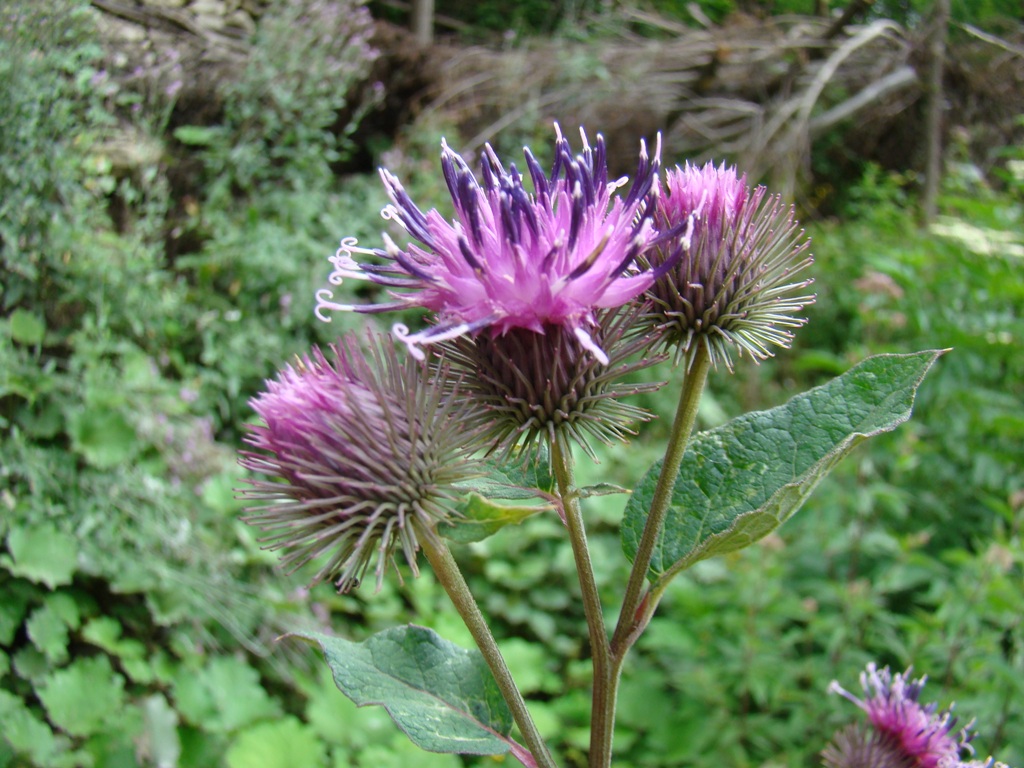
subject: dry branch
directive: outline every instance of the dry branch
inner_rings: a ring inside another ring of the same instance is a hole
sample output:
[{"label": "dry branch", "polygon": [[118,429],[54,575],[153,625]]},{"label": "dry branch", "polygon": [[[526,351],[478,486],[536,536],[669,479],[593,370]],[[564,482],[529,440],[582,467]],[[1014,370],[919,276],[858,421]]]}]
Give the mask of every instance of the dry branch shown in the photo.
[{"label": "dry branch", "polygon": [[[493,138],[500,130],[519,125],[527,133],[539,122],[561,121],[564,125],[583,124],[606,133],[615,151],[614,131],[628,127],[631,136],[664,132],[666,160],[730,157],[754,176],[770,175],[785,187],[793,187],[808,159],[812,137],[847,120],[885,109],[886,102],[902,92],[917,90],[908,37],[895,23],[886,21],[836,30],[833,20],[808,17],[782,17],[709,29],[678,28],[672,39],[650,40],[624,34],[623,39],[584,45],[553,41],[504,52],[486,48],[438,49],[441,78],[426,111],[442,111],[457,122],[475,146]],[[635,146],[621,146],[623,156],[635,156]]]}]

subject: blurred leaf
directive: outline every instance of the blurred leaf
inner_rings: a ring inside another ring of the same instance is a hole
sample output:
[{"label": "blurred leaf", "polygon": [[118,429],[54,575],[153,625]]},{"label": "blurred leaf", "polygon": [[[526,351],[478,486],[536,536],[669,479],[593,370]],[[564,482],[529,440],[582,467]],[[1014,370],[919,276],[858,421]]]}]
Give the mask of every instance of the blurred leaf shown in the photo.
[{"label": "blurred leaf", "polygon": [[42,343],[45,333],[46,327],[43,320],[29,311],[22,309],[17,309],[10,315],[10,333],[13,340],[26,345],[36,345]]},{"label": "blurred leaf", "polygon": [[465,501],[458,509],[464,516],[460,518],[454,516],[450,522],[440,527],[439,532],[447,538],[455,542],[466,543],[480,541],[490,536],[507,525],[518,524],[529,517],[543,511],[551,509],[553,505],[511,506],[501,505],[476,493],[470,493]]},{"label": "blurred leaf", "polygon": [[260,720],[279,717],[282,713],[279,704],[271,698],[261,684],[259,672],[242,659],[231,656],[225,656],[212,659],[198,677],[217,713],[214,719],[199,723],[208,729],[232,731]]},{"label": "blurred leaf", "polygon": [[260,683],[258,672],[242,660],[231,657],[213,659],[208,670],[209,678],[206,682],[220,711],[222,724],[225,729],[232,730],[240,726],[260,719],[278,717],[280,713],[280,708],[276,701],[272,700]]},{"label": "blurred leaf", "polygon": [[11,556],[0,555],[0,565],[16,576],[21,576],[37,583],[42,583],[51,589],[71,583],[76,566],[78,548],[75,539],[70,535],[59,531],[51,525],[45,524],[37,527],[14,528],[8,535],[6,542]]},{"label": "blurred leaf", "polygon": [[145,646],[142,642],[132,639],[122,639],[122,625],[117,619],[107,616],[102,616],[91,619],[82,630],[82,639],[99,647],[119,659],[123,663],[130,660],[139,660],[145,658],[146,652]]},{"label": "blurred leaf", "polygon": [[17,650],[12,657],[13,667],[18,677],[37,683],[52,671],[52,666],[41,652],[35,646],[27,645]]},{"label": "blurred leaf", "polygon": [[17,422],[27,433],[33,437],[45,440],[54,437],[62,431],[64,424],[64,417],[62,409],[52,399],[48,398],[41,403],[36,403],[34,407],[27,407],[20,410],[17,414]]},{"label": "blurred leaf", "polygon": [[26,631],[33,644],[44,654],[51,663],[58,664],[67,660],[68,656],[67,648],[69,636],[69,629],[77,629],[80,623],[78,609],[71,595],[59,592],[47,596],[43,605],[36,609],[26,622]]},{"label": "blurred leaf", "polygon": [[557,694],[564,688],[564,681],[550,670],[550,657],[548,651],[541,644],[529,642],[521,638],[510,638],[502,642],[502,652],[521,692],[525,694],[541,691]]},{"label": "blurred leaf", "polygon": [[99,732],[109,718],[113,717],[123,705],[124,695],[124,679],[113,670],[106,655],[75,660],[69,666],[54,672],[44,679],[37,691],[52,723],[74,736],[87,736]]},{"label": "blurred leaf", "polygon": [[0,646],[11,646],[15,633],[20,626],[27,610],[28,598],[23,591],[17,591],[11,588],[12,585],[4,583],[4,599],[0,601]]},{"label": "blurred leaf", "polygon": [[139,444],[135,430],[124,415],[120,411],[99,407],[93,407],[73,414],[69,417],[68,430],[76,450],[84,456],[89,463],[100,469],[110,469],[127,461],[135,455],[139,449]]},{"label": "blurred leaf", "polygon": [[49,726],[25,706],[22,700],[5,690],[0,689],[0,720],[3,724],[0,734],[0,738],[4,741],[18,754],[28,755],[34,764],[46,766],[59,747]]},{"label": "blurred leaf", "polygon": [[241,732],[228,751],[225,758],[228,768],[321,768],[325,759],[325,748],[311,728],[291,715],[280,720],[254,725]]},{"label": "blurred leaf", "polygon": [[[373,766],[373,768],[407,768],[412,765],[418,768],[462,768],[463,764],[457,756],[452,754],[425,753],[414,744],[400,734],[396,734],[387,744],[373,744],[359,751],[356,756],[357,764],[361,766]],[[501,758],[493,758],[495,766],[502,766]],[[347,768],[350,762],[338,763],[337,768]]]},{"label": "blurred leaf", "polygon": [[233,468],[211,476],[204,481],[201,486],[201,499],[210,509],[223,514],[236,514],[244,507],[245,501],[238,498],[235,489],[239,484],[241,470]]},{"label": "blurred leaf", "polygon": [[222,132],[215,128],[205,126],[185,125],[174,128],[173,135],[176,140],[188,146],[199,147],[204,147],[209,146],[215,142]]},{"label": "blurred leaf", "polygon": [[142,703],[144,718],[144,727],[139,748],[140,753],[146,757],[146,764],[155,766],[155,768],[176,768],[181,754],[181,745],[177,730],[178,722],[178,714],[168,703],[166,698],[160,694],[155,694],[146,698]]},{"label": "blurred leaf", "polygon": [[513,748],[514,743],[508,738],[512,725],[512,717],[485,662],[478,652],[465,650],[446,641],[430,629],[410,625],[383,631],[359,643],[317,633],[296,633],[292,635],[319,644],[340,690],[361,706],[376,704],[384,706],[400,729],[418,746],[429,751],[465,754],[502,754]]},{"label": "blurred leaf", "polygon": [[[650,578],[673,574],[703,559],[743,548],[766,536],[795,513],[824,476],[859,443],[869,437],[890,431],[909,418],[916,389],[941,350],[905,355],[880,355],[867,359],[833,381],[795,397],[783,406],[739,417],[719,428],[697,435],[688,447],[674,490],[661,539],[652,558]],[[634,559],[661,468],[660,460],[649,470],[627,503],[622,529],[623,548],[630,560]]]}]

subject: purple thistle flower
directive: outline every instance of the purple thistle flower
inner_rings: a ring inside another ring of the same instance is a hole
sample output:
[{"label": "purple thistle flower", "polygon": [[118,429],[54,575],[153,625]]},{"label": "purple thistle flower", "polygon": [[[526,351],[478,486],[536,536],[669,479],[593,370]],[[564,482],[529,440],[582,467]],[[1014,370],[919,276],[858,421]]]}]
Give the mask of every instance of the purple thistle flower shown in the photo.
[{"label": "purple thistle flower", "polygon": [[266,478],[246,480],[251,487],[240,491],[240,497],[261,502],[246,520],[268,532],[269,549],[287,549],[283,563],[294,568],[325,555],[327,559],[313,579],[335,578],[340,592],[353,589],[373,562],[378,588],[397,547],[414,574],[418,574],[416,559],[420,538],[436,536],[436,526],[452,517],[452,505],[460,496],[454,485],[478,474],[476,464],[467,457],[480,446],[478,435],[453,413],[460,393],[449,385],[447,394],[430,380],[427,365],[409,359],[399,362],[392,344],[374,339],[365,354],[352,336],[332,346],[328,357],[318,349],[284,369],[251,404],[264,423],[251,426],[246,442],[256,450],[241,452],[241,465]]},{"label": "purple thistle flower", "polygon": [[[659,149],[651,161],[642,142],[637,177],[625,197],[612,194],[625,180],[609,182],[604,141],[600,135],[592,148],[582,130],[583,152],[575,157],[556,124],[555,160],[551,172],[546,175],[528,148],[523,151],[533,193],[527,191],[524,176],[512,165],[507,171],[489,145],[483,154],[481,182],[460,156],[443,143],[441,167],[455,206],[455,220],[447,222],[435,208],[424,214],[411,199],[396,177],[384,168],[380,172],[392,202],[382,214],[399,222],[415,241],[402,250],[385,235],[385,249],[365,250],[347,238],[332,261],[335,268],[329,281],[336,286],[346,277],[367,279],[388,288],[392,300],[378,304],[352,305],[334,303],[329,288],[318,292],[317,316],[326,321],[324,310],[383,312],[417,306],[434,312],[437,323],[414,334],[398,323],[393,330],[416,357],[423,357],[422,346],[486,331],[495,337],[521,328],[541,335],[553,328],[565,328],[594,358],[607,365],[608,355],[594,340],[598,310],[622,306],[651,287],[656,274],[636,270],[635,259],[654,240],[649,198],[659,166]],[[385,264],[359,264],[353,259],[355,252],[385,259]]]},{"label": "purple thistle flower", "polygon": [[[961,750],[973,751],[969,743],[973,736],[968,725],[953,733],[957,720],[951,715],[952,706],[938,713],[936,703],[920,704],[919,697],[927,678],[909,679],[910,672],[891,674],[888,667],[878,670],[872,662],[860,676],[864,694],[863,700],[844,690],[835,680],[829,687],[830,692],[838,693],[856,704],[867,713],[870,721],[879,738],[887,742],[890,748],[897,748],[906,759],[909,768],[955,768],[960,765]],[[858,768],[859,763],[835,763],[836,768]],[[837,743],[833,746],[841,748],[843,744]]]},{"label": "purple thistle flower", "polygon": [[770,346],[788,347],[793,335],[789,329],[803,325],[807,320],[793,316],[816,298],[812,295],[793,295],[813,282],[809,279],[794,281],[794,276],[812,263],[810,256],[801,256],[809,244],[793,217],[792,209],[783,205],[778,197],[767,196],[764,186],[750,191],[745,176],[738,176],[735,169],[709,163],[701,168],[688,163],[667,172],[666,191],[658,200],[655,222],[660,231],[674,235],[659,238],[659,243],[645,257],[656,268],[674,264],[647,294],[655,304],[648,320],[658,328],[663,346],[676,348],[677,360],[685,359],[688,370],[698,349],[703,346],[716,366],[719,360],[732,369],[732,351],[747,352],[756,362],[771,356]]}]

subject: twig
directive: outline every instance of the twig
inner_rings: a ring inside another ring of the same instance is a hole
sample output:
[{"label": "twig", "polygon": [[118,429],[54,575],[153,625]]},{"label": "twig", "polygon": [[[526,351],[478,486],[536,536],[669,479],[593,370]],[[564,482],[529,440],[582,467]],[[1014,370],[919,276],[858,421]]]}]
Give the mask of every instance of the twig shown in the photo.
[{"label": "twig", "polygon": [[981,30],[969,24],[963,23],[957,23],[957,26],[965,31],[969,34],[983,41],[999,48],[1019,57],[1024,57],[1024,48],[1011,43]]},{"label": "twig", "polygon": [[825,112],[811,119],[808,123],[808,131],[812,137],[820,135],[865,107],[880,100],[894,91],[900,90],[919,81],[916,71],[911,66],[905,66],[872,83],[854,96]]}]

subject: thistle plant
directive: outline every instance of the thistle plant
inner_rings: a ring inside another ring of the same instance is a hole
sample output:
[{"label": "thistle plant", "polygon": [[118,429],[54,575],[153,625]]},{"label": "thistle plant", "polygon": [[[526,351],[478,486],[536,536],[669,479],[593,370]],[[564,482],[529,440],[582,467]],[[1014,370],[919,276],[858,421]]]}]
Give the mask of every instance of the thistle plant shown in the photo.
[{"label": "thistle plant", "polygon": [[[391,201],[382,215],[405,230],[401,244],[386,234],[373,248],[346,237],[331,261],[330,287],[318,291],[316,315],[426,310],[419,328],[394,322],[390,336],[363,343],[351,336],[286,368],[252,404],[263,423],[253,425],[241,463],[257,475],[241,493],[255,503],[247,519],[266,530],[268,547],[282,549],[291,567],[317,560],[316,580],[332,578],[340,590],[352,590],[372,567],[378,587],[392,561],[402,561],[415,576],[421,551],[477,642],[471,653],[418,626],[395,627],[359,643],[316,632],[295,633],[322,647],[339,689],[359,704],[382,704],[411,740],[429,751],[511,755],[526,767],[560,765],[539,732],[448,544],[501,533],[502,526],[533,514],[559,514],[573,551],[593,672],[589,766],[611,766],[615,709],[622,666],[675,576],[701,560],[752,545],[792,516],[824,475],[858,444],[909,419],[916,388],[941,352],[873,356],[839,377],[768,411],[746,414],[716,429],[694,435],[699,403],[709,374],[730,372],[741,355],[759,361],[789,345],[810,302],[808,243],[789,206],[726,166],[661,168],[661,141],[641,142],[633,179],[609,179],[604,139],[581,132],[577,151],[556,125],[553,161],[549,170],[526,148],[522,172],[486,146],[477,172],[444,142],[440,168],[452,198],[454,218],[420,208],[392,172],[379,172]],[[610,490],[577,485],[575,454],[595,459],[594,443],[623,444],[652,416],[627,398],[666,385],[643,378],[652,362],[674,361],[670,386],[678,388],[678,406],[662,457],[627,493],[621,525],[623,556],[633,564],[619,606],[605,606],[598,592],[587,540],[586,498]],[[848,732],[825,756],[828,765],[928,765],[903,759],[871,763],[875,755],[896,753],[891,737]],[[862,706],[917,724],[909,703],[918,689],[901,677],[873,670],[874,692]],[[360,302],[340,297],[349,279],[369,282],[376,292]],[[951,721],[939,720],[934,741],[945,750]],[[867,755],[865,763],[836,762],[848,754]],[[611,633],[604,609],[618,611]],[[531,495],[538,501],[524,513],[521,500]]]}]

